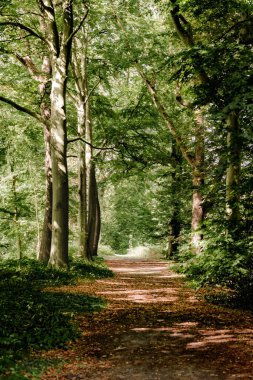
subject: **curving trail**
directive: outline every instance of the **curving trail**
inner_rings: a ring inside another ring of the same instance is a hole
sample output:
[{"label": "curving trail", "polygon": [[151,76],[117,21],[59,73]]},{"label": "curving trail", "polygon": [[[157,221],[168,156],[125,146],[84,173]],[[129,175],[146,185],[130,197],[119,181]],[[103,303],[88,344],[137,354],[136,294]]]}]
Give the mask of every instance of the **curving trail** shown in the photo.
[{"label": "curving trail", "polygon": [[94,283],[83,283],[73,288],[61,288],[73,292],[95,294],[107,299],[108,307],[101,312],[93,314],[81,314],[77,318],[83,332],[79,340],[71,344],[68,351],[55,350],[45,354],[52,357],[63,359],[66,363],[59,371],[53,370],[49,371],[43,376],[44,380],[59,379],[116,380],[121,379],[152,380],[197,379],[201,380],[216,379],[253,379],[253,317],[251,313],[211,305],[197,298],[195,291],[186,287],[180,276],[168,270],[168,262],[127,259],[113,259],[108,260],[108,265],[116,274],[115,279],[99,280]]}]

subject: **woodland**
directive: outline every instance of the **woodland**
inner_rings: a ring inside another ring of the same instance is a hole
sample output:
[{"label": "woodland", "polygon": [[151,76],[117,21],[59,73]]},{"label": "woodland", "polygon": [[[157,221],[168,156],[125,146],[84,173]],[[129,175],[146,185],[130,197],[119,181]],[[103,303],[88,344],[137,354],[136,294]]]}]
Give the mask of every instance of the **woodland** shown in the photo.
[{"label": "woodland", "polygon": [[[1,120],[0,147],[0,233],[1,320],[5,330],[0,343],[4,353],[0,363],[0,370],[9,365],[17,354],[28,348],[50,348],[74,337],[76,333],[66,313],[66,300],[43,292],[44,287],[72,283],[79,278],[97,278],[114,276],[100,257],[115,254],[123,255],[136,246],[148,247],[164,258],[173,261],[176,270],[187,276],[195,286],[219,286],[236,292],[244,304],[252,304],[253,286],[253,211],[252,204],[253,102],[253,4],[252,0],[183,0],[21,0],[0,0],[0,98]],[[45,314],[53,332],[51,338],[35,329]],[[89,296],[86,300],[89,310],[102,307],[98,298]],[[22,299],[20,309],[7,306],[17,292]],[[23,325],[33,315],[34,330]],[[76,308],[83,299],[78,297],[72,301]],[[30,305],[24,316],[22,304]],[[53,307],[55,303],[61,304],[57,314]],[[16,317],[15,330],[11,336],[12,324]]]}]

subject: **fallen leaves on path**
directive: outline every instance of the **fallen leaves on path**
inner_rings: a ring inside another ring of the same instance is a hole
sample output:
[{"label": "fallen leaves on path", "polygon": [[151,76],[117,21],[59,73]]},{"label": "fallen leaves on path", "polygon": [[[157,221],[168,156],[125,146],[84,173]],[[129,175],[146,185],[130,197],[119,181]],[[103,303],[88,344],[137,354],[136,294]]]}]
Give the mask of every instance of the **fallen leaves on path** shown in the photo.
[{"label": "fallen leaves on path", "polygon": [[100,312],[79,314],[77,318],[82,334],[79,340],[69,345],[68,350],[54,350],[44,353],[44,357],[62,359],[65,363],[60,370],[54,369],[49,370],[43,375],[42,380],[87,379],[95,380],[134,379],[138,380],[209,379],[253,379],[253,315],[248,312],[214,306],[198,298],[195,291],[187,287],[180,276],[169,270],[167,262],[126,260],[108,260],[108,265],[116,274],[114,279],[105,279],[90,283],[82,283],[74,287],[63,287],[59,290],[100,296],[106,299],[108,303],[107,308]]}]

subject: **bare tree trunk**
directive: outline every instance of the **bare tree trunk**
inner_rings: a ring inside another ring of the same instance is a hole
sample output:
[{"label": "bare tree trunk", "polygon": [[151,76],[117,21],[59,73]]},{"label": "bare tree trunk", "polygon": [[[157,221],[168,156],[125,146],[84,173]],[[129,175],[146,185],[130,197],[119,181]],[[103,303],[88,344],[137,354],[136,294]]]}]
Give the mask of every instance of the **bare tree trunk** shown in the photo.
[{"label": "bare tree trunk", "polygon": [[46,185],[46,196],[44,210],[44,218],[41,236],[40,246],[39,249],[38,260],[47,264],[49,260],[50,256],[51,245],[52,233],[52,201],[53,197],[52,186],[52,172],[51,149],[51,133],[48,127],[44,126],[45,151],[45,163]]},{"label": "bare tree trunk", "polygon": [[[192,180],[193,187],[192,208],[192,220],[191,224],[192,228],[192,234],[191,243],[193,252],[199,254],[201,251],[201,241],[203,238],[203,233],[201,230],[204,219],[204,210],[202,190],[204,183],[204,152],[205,148],[204,143],[204,118],[200,109],[197,109],[193,112],[195,120],[195,156],[193,161]],[[194,47],[195,44],[191,28],[191,26],[181,13],[179,5],[173,0],[171,0],[173,7],[171,14],[177,33],[183,44],[189,48]],[[196,66],[198,78],[201,83],[204,84],[208,82],[208,77],[201,64],[198,63]]]},{"label": "bare tree trunk", "polygon": [[[87,232],[88,224],[87,196],[87,179],[86,156],[86,148],[85,144],[81,141],[79,141],[78,146],[78,187],[79,205],[78,222],[79,236],[78,255],[81,257],[87,258],[87,246],[88,230]],[[82,138],[85,134],[85,110],[84,99],[79,103],[78,114],[78,135]]]},{"label": "bare tree trunk", "polygon": [[[50,59],[52,70],[52,84],[50,96],[51,104],[51,113],[50,117],[51,129],[51,146],[52,168],[52,188],[53,192],[52,209],[52,237],[49,264],[56,267],[68,267],[68,210],[69,204],[67,158],[67,141],[66,118],[66,87],[68,70],[73,34],[73,17],[72,0],[66,0],[59,3],[57,8],[52,0],[37,1],[38,2],[44,21],[43,31],[50,50]],[[58,15],[56,14],[57,9]]]},{"label": "bare tree trunk", "polygon": [[198,254],[201,252],[201,242],[203,239],[203,233],[201,230],[204,219],[204,210],[202,189],[204,184],[204,122],[203,117],[200,111],[195,111],[195,153],[194,166],[192,176],[193,189],[192,206],[192,238],[191,242],[193,251]]},{"label": "bare tree trunk", "polygon": [[172,151],[172,155],[171,155],[173,171],[171,177],[172,184],[171,185],[171,197],[173,204],[173,213],[169,223],[169,228],[168,245],[166,255],[167,259],[171,258],[176,255],[178,251],[180,232],[181,232],[180,209],[180,199],[178,193],[181,189],[181,184],[182,158],[181,154],[178,150],[177,146],[173,142]]},{"label": "bare tree trunk", "polygon": [[52,239],[49,264],[57,267],[64,267],[68,265],[68,187],[67,152],[66,114],[65,109],[66,81],[66,62],[58,57],[52,65],[53,70],[52,77],[51,108],[51,143],[52,165],[52,185],[53,191],[52,214]]},{"label": "bare tree trunk", "polygon": [[227,122],[227,157],[228,155],[226,178],[226,215],[228,223],[228,233],[234,236],[233,232],[240,220],[240,194],[239,187],[240,183],[241,161],[241,153],[240,132],[238,120],[238,116],[234,110],[229,116]]},{"label": "bare tree trunk", "polygon": [[95,166],[94,162],[91,162],[90,172],[89,195],[89,208],[88,231],[88,240],[87,244],[88,248],[89,258],[92,259],[92,257],[97,256],[97,252],[100,234],[101,221],[100,218],[100,207],[98,195],[97,183],[96,181]]},{"label": "bare tree trunk", "polygon": [[[52,169],[51,146],[51,131],[49,125],[44,125],[44,132],[45,154],[45,164],[46,186],[45,190],[46,194],[44,216],[41,238],[38,256],[38,260],[47,264],[50,258],[51,243],[52,237],[52,203],[53,199],[52,178]],[[42,96],[43,100],[41,106],[41,113],[42,117],[46,120],[50,120],[51,114],[51,103],[50,99],[51,87],[51,83],[50,79],[51,73],[51,63],[49,57],[45,56],[43,61],[42,70],[43,74],[45,75],[39,86],[39,90]]]},{"label": "bare tree trunk", "polygon": [[168,246],[165,257],[168,259],[173,257],[177,254],[178,250],[179,242],[178,240],[180,236],[181,228],[181,224],[178,217],[178,213],[176,208],[174,208],[173,215],[170,221],[169,226],[169,231]]},{"label": "bare tree trunk", "polygon": [[14,227],[16,239],[17,259],[22,259],[22,246],[20,229],[19,212],[18,204],[17,191],[16,185],[17,177],[15,173],[14,160],[10,165],[11,172],[12,176],[12,190],[14,205],[14,210],[13,217]]},{"label": "bare tree trunk", "polygon": [[85,139],[88,144],[86,146],[86,162],[87,184],[87,201],[88,219],[87,232],[88,230],[87,245],[87,258],[91,260],[92,259],[94,235],[95,233],[94,229],[95,225],[95,212],[96,212],[94,196],[95,192],[95,185],[94,181],[95,175],[95,167],[93,161],[92,136],[92,125],[90,112],[90,108],[89,99],[86,102],[86,120]]},{"label": "bare tree trunk", "polygon": [[84,140],[89,144],[92,143],[90,114],[89,105],[88,79],[87,76],[87,31],[83,25],[81,29],[81,34],[76,37],[74,41],[74,47],[72,55],[72,69],[75,82],[76,96],[74,96],[78,119],[78,135],[80,139],[78,146],[78,191],[79,201],[78,224],[79,235],[78,254],[79,256],[90,260],[90,255],[88,251],[88,224],[89,202],[89,187],[90,165],[92,154],[92,150],[91,146],[86,144]]}]

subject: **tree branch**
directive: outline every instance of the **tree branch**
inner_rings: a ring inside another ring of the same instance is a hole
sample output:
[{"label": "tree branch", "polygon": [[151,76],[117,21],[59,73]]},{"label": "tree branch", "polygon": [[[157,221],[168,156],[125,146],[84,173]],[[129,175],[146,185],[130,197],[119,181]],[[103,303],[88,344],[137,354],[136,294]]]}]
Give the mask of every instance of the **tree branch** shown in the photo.
[{"label": "tree branch", "polygon": [[18,53],[16,53],[15,56],[22,64],[27,70],[32,77],[37,81],[41,83],[41,82],[45,83],[48,79],[45,75],[41,74],[30,57],[28,56],[23,57]]},{"label": "tree branch", "polygon": [[67,45],[73,38],[81,28],[89,13],[89,10],[91,9],[88,8],[85,15],[84,16],[77,27],[70,35],[66,41],[65,44]]},{"label": "tree branch", "polygon": [[226,37],[226,35],[230,33],[233,29],[235,29],[240,26],[244,24],[249,22],[250,21],[252,22],[253,21],[253,17],[248,17],[247,19],[240,21],[239,21],[234,24],[225,32],[214,41],[218,41]]},{"label": "tree branch", "polygon": [[[150,95],[153,103],[158,112],[164,121],[169,131],[175,140],[184,158],[188,163],[192,167],[194,167],[194,160],[189,153],[187,148],[184,144],[181,136],[179,132],[175,126],[171,118],[162,102],[160,100],[154,85],[148,78],[141,66],[137,58],[134,62],[137,71],[145,84]],[[125,33],[125,29],[120,19],[116,13],[114,13],[114,16],[120,29]],[[128,47],[131,52],[132,46],[128,40],[126,40]]]},{"label": "tree branch", "polygon": [[41,115],[35,112],[30,110],[27,108],[22,106],[15,102],[0,95],[0,101],[1,101],[12,106],[14,108],[18,110],[31,116],[41,123],[47,126],[50,126],[50,123],[44,119]]},{"label": "tree branch", "polygon": [[6,214],[13,215],[17,214],[16,213],[12,211],[2,208],[0,208],[0,212],[2,212]]},{"label": "tree branch", "polygon": [[12,26],[26,31],[31,35],[37,38],[38,38],[44,42],[46,42],[46,40],[44,38],[29,27],[19,22],[16,22],[6,21],[4,22],[0,22],[0,26]]},{"label": "tree branch", "polygon": [[69,143],[67,144],[72,143],[77,141],[81,141],[88,145],[94,149],[99,150],[114,150],[114,151],[116,150],[115,147],[97,147],[83,139],[84,138],[79,137],[78,138],[70,139],[66,142]]},{"label": "tree branch", "polygon": [[31,34],[28,34],[22,37],[9,39],[3,40],[1,40],[1,43],[7,43],[15,41],[20,41],[27,38],[31,36]]}]

